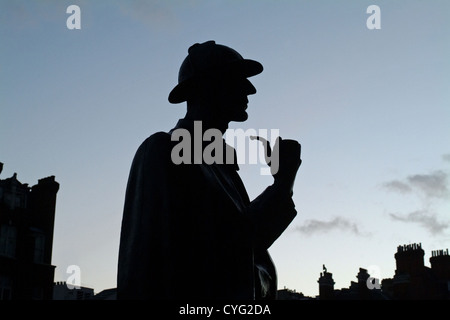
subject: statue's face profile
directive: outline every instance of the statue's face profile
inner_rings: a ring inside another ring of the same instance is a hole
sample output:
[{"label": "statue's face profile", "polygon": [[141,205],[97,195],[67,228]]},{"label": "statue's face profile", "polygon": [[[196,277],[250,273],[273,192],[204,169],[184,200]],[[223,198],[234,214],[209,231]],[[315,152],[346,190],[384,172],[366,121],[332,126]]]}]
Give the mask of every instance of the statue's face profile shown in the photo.
[{"label": "statue's face profile", "polygon": [[248,106],[248,95],[256,93],[256,89],[248,79],[243,76],[235,75],[229,75],[227,76],[223,76],[212,81],[206,84],[207,88],[207,94],[210,106],[214,107],[214,111],[220,118],[229,122],[230,121],[242,122],[248,120],[248,115],[246,111]]}]

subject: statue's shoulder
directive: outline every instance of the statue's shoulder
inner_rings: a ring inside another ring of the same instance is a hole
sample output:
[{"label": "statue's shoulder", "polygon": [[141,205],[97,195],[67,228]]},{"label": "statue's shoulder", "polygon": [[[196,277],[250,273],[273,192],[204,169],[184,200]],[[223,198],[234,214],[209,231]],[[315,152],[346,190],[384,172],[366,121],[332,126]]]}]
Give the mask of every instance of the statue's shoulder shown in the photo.
[{"label": "statue's shoulder", "polygon": [[170,146],[171,144],[171,136],[169,133],[161,131],[162,132],[157,132],[148,137],[143,143],[143,144],[151,146],[157,146],[161,147],[166,146]]},{"label": "statue's shoulder", "polygon": [[173,143],[171,140],[171,135],[166,132],[158,132],[153,134],[144,140],[136,152],[136,156],[143,156],[146,158],[158,158],[170,156],[170,153],[173,147]]}]

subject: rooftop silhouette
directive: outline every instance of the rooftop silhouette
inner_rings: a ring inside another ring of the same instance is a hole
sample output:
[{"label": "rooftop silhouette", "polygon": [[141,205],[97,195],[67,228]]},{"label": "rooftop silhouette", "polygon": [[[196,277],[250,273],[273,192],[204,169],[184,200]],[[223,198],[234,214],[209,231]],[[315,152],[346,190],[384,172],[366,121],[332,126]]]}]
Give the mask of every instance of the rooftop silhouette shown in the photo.
[{"label": "rooftop silhouette", "polygon": [[434,300],[446,300],[450,299],[450,257],[448,253],[448,249],[432,251],[432,255],[430,259],[431,268],[424,265],[424,251],[420,243],[412,244],[397,246],[397,251],[394,256],[396,261],[396,269],[393,278],[376,279],[381,282],[381,286],[377,288],[368,285],[367,282],[370,276],[365,268],[360,268],[357,276],[358,282],[351,282],[349,287],[338,290],[333,288],[335,283],[331,274],[324,267],[324,272],[320,274],[319,281],[319,294],[318,299],[325,300]]}]

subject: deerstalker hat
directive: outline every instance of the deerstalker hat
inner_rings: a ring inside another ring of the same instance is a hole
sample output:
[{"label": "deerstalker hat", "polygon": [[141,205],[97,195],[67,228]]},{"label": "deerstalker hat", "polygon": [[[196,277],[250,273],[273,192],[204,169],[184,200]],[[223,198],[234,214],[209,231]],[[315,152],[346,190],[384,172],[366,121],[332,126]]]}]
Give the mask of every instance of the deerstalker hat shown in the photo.
[{"label": "deerstalker hat", "polygon": [[243,58],[238,52],[233,49],[223,45],[217,44],[213,41],[208,41],[201,44],[197,43],[191,46],[188,50],[188,55],[184,60],[180,68],[178,76],[178,83],[171,91],[168,98],[169,102],[174,104],[186,101],[190,89],[190,85],[197,79],[218,76],[226,72],[240,75],[247,78],[258,74],[262,72],[263,68],[262,64],[256,61]]}]

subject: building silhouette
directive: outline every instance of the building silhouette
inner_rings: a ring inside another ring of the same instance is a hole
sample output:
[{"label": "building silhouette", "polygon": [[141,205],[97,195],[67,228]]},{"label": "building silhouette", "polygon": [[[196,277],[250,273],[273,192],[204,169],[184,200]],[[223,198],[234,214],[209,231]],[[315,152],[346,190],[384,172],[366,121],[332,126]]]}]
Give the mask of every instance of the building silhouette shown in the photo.
[{"label": "building silhouette", "polygon": [[68,284],[64,281],[58,281],[54,283],[53,292],[53,300],[108,300],[117,300],[117,289],[115,288],[106,289],[96,294],[94,293],[94,289],[82,286],[78,287]]},{"label": "building silhouette", "polygon": [[296,292],[296,290],[292,290],[285,287],[283,289],[277,290],[277,300],[308,300],[312,299],[312,298],[305,296],[304,295],[304,294],[300,292]]},{"label": "building silhouette", "polygon": [[373,285],[376,280],[378,284],[380,280],[371,278],[366,269],[360,268],[356,277],[358,282],[351,281],[350,287],[337,290],[334,288],[334,281],[332,275],[325,267],[318,280],[319,286],[319,295],[317,298],[321,300],[450,300],[450,257],[448,249],[432,251],[432,256],[430,259],[431,268],[424,265],[424,251],[420,244],[414,244],[398,246],[397,251],[394,256],[396,260],[396,268],[394,278],[383,279],[380,286]]},{"label": "building silhouette", "polygon": [[[17,178],[17,173],[11,177],[0,181],[0,300],[31,300],[52,299],[54,272],[55,266],[51,265],[56,198],[59,186],[53,175],[39,180],[37,185],[30,187],[25,183],[21,183]],[[0,174],[4,166],[0,162]]]},{"label": "building silhouette", "polygon": [[332,277],[332,273],[328,272],[324,265],[324,271],[321,273],[318,281],[319,285],[319,295],[317,298],[320,300],[385,300],[389,297],[384,296],[381,290],[375,288],[371,289],[367,286],[367,282],[370,276],[365,268],[360,268],[356,277],[358,281],[357,282],[351,281],[349,288],[334,289],[334,285],[335,283]]},{"label": "building silhouette", "polygon": [[103,290],[97,294],[91,299],[94,300],[117,300],[117,288],[109,288],[111,289],[107,289]]},{"label": "building silhouette", "polygon": [[430,259],[431,268],[424,265],[424,251],[420,244],[414,244],[399,246],[395,255],[396,263],[395,276],[391,279],[383,279],[382,284],[383,291],[393,299],[419,299],[423,300],[446,299],[450,299],[450,256],[447,250],[442,250],[432,251],[432,256]]},{"label": "building silhouette", "polygon": [[85,287],[79,287],[79,288],[69,285],[64,281],[55,282],[53,288],[53,300],[91,300],[94,296],[94,289]]}]

